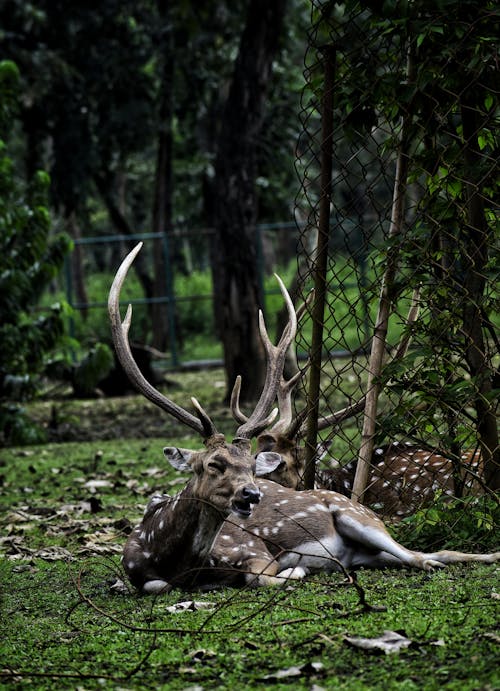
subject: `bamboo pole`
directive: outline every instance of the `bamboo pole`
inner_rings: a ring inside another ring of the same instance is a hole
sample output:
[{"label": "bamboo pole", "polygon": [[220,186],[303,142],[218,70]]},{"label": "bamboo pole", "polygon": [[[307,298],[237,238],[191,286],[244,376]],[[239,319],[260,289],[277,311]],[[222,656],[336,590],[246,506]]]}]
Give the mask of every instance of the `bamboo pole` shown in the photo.
[{"label": "bamboo pole", "polygon": [[[380,388],[380,378],[386,346],[389,316],[391,311],[392,295],[394,280],[396,274],[399,248],[396,238],[401,235],[404,221],[405,197],[409,160],[408,156],[409,142],[408,133],[411,117],[407,111],[402,119],[401,135],[396,167],[388,242],[387,262],[382,281],[377,315],[371,347],[368,369],[367,389],[361,441],[351,498],[355,501],[361,501],[367,485],[370,464],[374,448],[374,437]],[[413,78],[412,54],[408,53],[407,75],[409,80]]]}]

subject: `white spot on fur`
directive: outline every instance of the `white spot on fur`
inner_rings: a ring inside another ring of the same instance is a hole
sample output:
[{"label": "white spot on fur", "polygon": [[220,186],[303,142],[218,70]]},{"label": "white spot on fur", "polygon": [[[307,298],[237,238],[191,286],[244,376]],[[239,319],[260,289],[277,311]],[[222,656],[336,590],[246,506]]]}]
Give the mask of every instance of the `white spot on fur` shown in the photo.
[{"label": "white spot on fur", "polygon": [[307,509],[310,513],[321,512],[325,512],[329,513],[328,509],[325,505],[317,503]]},{"label": "white spot on fur", "polygon": [[305,518],[307,517],[307,513],[302,511],[300,511],[290,517],[291,519],[297,521],[303,518]]}]

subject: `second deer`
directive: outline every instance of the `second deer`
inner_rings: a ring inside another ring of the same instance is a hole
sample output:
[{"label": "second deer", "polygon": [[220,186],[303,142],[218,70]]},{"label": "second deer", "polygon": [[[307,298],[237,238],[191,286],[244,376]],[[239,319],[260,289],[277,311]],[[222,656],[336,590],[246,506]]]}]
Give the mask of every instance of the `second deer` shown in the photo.
[{"label": "second deer", "polygon": [[[465,451],[460,459],[452,460],[445,452],[424,448],[416,444],[394,442],[383,447],[375,448],[371,463],[368,483],[363,496],[363,504],[370,506],[385,516],[399,519],[412,514],[420,508],[430,504],[439,490],[447,495],[461,496],[463,491],[476,494],[484,490],[481,482],[482,462],[481,454],[478,449]],[[305,449],[303,440],[306,434],[305,416],[307,412],[306,408],[293,415],[292,394],[302,372],[287,381],[283,377],[277,392],[279,418],[258,436],[257,447],[259,451],[273,451],[280,454],[282,461],[266,478],[293,489],[304,489]],[[328,455],[329,444],[319,443],[313,461],[315,465],[315,488],[328,489],[350,496],[352,492],[357,462],[353,461],[343,464],[331,458],[325,467],[320,464]],[[319,418],[317,424],[318,431],[338,426],[342,422],[363,411],[365,401],[364,397],[334,413]],[[232,412],[235,419],[243,419],[238,404],[239,381],[232,399]],[[396,350],[395,358],[403,357],[409,341],[404,336]],[[411,308],[408,323],[417,316]],[[457,483],[462,490],[457,494]]]}]

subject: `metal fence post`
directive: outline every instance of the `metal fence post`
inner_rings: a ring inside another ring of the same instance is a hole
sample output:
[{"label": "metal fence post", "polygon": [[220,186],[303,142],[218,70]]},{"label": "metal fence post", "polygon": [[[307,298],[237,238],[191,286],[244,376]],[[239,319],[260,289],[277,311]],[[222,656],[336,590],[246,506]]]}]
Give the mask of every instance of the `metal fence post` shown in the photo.
[{"label": "metal fence post", "polygon": [[166,294],[167,301],[166,306],[167,312],[168,332],[168,336],[171,354],[172,366],[177,368],[178,364],[177,339],[175,311],[175,298],[173,286],[173,273],[171,263],[169,241],[166,233],[162,233],[162,239],[165,268]]},{"label": "metal fence post", "polygon": [[[71,308],[73,308],[73,295],[71,258],[66,255],[64,259],[64,268],[66,288],[66,299]],[[75,339],[75,327],[73,315],[71,313],[68,318],[68,330],[70,338],[73,340]],[[72,358],[75,362],[76,358],[73,348],[71,348]]]}]

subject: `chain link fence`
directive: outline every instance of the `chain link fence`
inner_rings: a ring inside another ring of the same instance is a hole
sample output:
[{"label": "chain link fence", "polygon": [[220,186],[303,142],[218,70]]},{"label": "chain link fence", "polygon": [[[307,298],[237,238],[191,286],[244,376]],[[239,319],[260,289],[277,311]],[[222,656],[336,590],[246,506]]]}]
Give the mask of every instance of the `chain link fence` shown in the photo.
[{"label": "chain link fence", "polygon": [[[319,440],[331,448],[321,464],[332,471],[339,489],[352,492],[387,516],[405,516],[424,507],[444,508],[450,495],[461,498],[461,510],[492,528],[498,516],[494,493],[500,483],[500,452],[496,419],[499,357],[498,274],[498,93],[495,76],[498,56],[493,40],[499,17],[485,5],[477,12],[465,2],[451,24],[439,9],[417,3],[386,16],[366,3],[312,2],[312,24],[305,61],[306,86],[303,93],[297,167],[302,184],[296,203],[296,220],[304,224],[299,237],[299,293],[304,300],[312,286],[316,296],[302,318],[298,348],[310,353],[309,376],[305,378],[295,406],[309,408],[306,477],[310,485]],[[357,402],[356,414],[322,430],[321,418]]]}]

